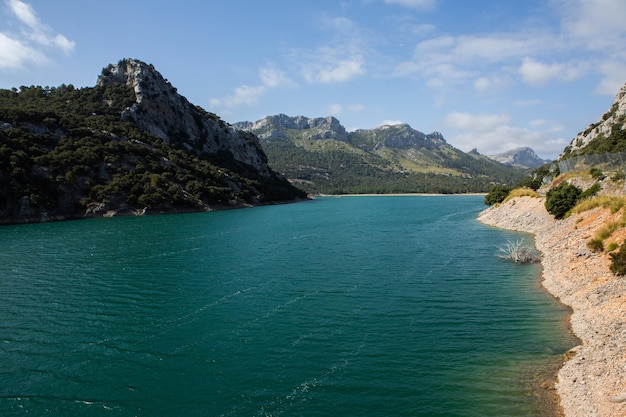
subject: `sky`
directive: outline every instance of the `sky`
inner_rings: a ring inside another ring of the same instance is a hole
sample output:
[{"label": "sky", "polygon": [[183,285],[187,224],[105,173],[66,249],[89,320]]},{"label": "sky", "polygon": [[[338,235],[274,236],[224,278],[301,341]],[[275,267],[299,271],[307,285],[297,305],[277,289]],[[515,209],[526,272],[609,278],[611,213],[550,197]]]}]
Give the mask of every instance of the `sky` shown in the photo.
[{"label": "sky", "polygon": [[124,58],[135,58],[151,64],[191,102],[219,115],[225,122],[254,121],[280,113],[291,116],[336,117],[347,130],[368,129],[387,124],[406,123],[423,133],[441,132],[448,143],[466,152],[475,148],[482,154],[490,155],[527,145],[544,159],[555,159],[578,133],[599,120],[610,107],[620,87],[626,82],[626,0],[241,0],[133,0],[86,1],[82,0],[0,0],[0,88],[72,84],[77,87],[93,87],[103,68]]}]

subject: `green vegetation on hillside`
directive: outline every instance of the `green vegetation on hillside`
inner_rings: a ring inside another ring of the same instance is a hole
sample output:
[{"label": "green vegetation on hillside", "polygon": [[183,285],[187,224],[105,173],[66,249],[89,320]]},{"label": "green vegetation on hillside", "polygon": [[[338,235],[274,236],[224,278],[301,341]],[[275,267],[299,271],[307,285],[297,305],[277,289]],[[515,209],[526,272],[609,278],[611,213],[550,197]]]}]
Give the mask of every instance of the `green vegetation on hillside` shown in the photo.
[{"label": "green vegetation on hillside", "polygon": [[[565,150],[561,159],[565,159],[577,156],[598,154],[605,153],[617,153],[626,151],[626,130],[622,129],[626,121],[626,115],[622,115],[616,116],[615,121],[611,127],[611,132],[607,135],[601,134],[597,136],[586,145],[573,151],[570,145]],[[611,117],[615,117],[618,109],[618,104],[614,103],[610,110],[603,115],[602,121],[591,125],[582,133],[586,135],[605,121]]]},{"label": "green vegetation on hillside", "polygon": [[450,147],[440,150],[432,150],[412,148],[402,149],[381,148],[375,151],[368,151],[336,139],[302,139],[302,132],[294,131],[286,131],[280,139],[260,140],[267,155],[270,166],[290,179],[294,184],[310,193],[334,194],[355,193],[451,193],[486,192],[495,184],[514,184],[520,181],[524,174],[522,170],[502,165],[485,157],[469,155]]},{"label": "green vegetation on hillside", "polygon": [[599,183],[595,183],[583,191],[580,187],[563,180],[564,176],[556,180],[559,184],[550,189],[546,194],[545,206],[548,212],[553,215],[557,219],[561,219],[565,217],[575,210],[578,204],[582,201],[587,201],[598,194],[601,191],[602,187]]},{"label": "green vegetation on hillside", "polygon": [[256,175],[250,168],[235,161],[229,153],[211,156],[199,156],[140,131],[133,123],[122,121],[121,113],[136,101],[132,88],[121,84],[112,84],[108,86],[77,89],[70,85],[48,88],[35,86],[0,91],[0,221],[9,221],[15,214],[15,207],[26,209],[28,217],[44,213],[52,217],[76,217],[89,210],[111,209],[129,211],[146,209],[150,211],[197,210],[212,206],[234,206],[292,199],[304,196],[279,177],[265,178]]},{"label": "green vegetation on hillside", "polygon": [[262,141],[262,145],[267,155],[270,166],[286,176],[297,186],[311,193],[334,194],[361,193],[451,193],[485,192],[496,182],[513,183],[517,182],[521,176],[520,172],[503,168],[499,175],[491,175],[487,172],[480,174],[464,174],[462,170],[472,171],[472,165],[452,162],[443,165],[441,170],[457,165],[457,173],[417,172],[392,168],[395,166],[376,154],[366,154],[340,146],[328,147],[324,150],[309,150],[290,141]]},{"label": "green vegetation on hillside", "polygon": [[574,207],[578,201],[582,190],[578,187],[567,182],[563,182],[547,192],[546,197],[545,206],[548,212],[553,215],[556,219],[560,219],[564,218],[568,211]]}]

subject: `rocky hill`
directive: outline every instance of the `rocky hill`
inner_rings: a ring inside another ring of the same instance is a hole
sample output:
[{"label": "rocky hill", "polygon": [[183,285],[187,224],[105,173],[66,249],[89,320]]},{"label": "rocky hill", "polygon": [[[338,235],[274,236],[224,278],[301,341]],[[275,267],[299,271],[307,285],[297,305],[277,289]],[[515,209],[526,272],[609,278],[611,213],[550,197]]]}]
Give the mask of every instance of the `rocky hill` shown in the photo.
[{"label": "rocky hill", "polygon": [[300,199],[307,196],[269,168],[266,157],[255,135],[232,128],[218,117],[190,103],[151,65],[132,59],[126,59],[104,68],[94,87],[76,89],[71,84],[48,88],[33,86],[0,91],[0,223],[52,220],[102,215],[207,210],[216,208],[237,207]]},{"label": "rocky hill", "polygon": [[509,165],[527,169],[532,168],[536,168],[550,162],[550,160],[544,160],[538,157],[534,150],[528,147],[520,147],[518,148],[494,155],[489,155],[490,158],[506,165]]},{"label": "rocky hill", "polygon": [[453,149],[453,147],[446,142],[442,134],[438,132],[433,132],[429,134],[425,134],[412,128],[407,124],[399,124],[395,125],[386,125],[371,129],[363,129],[357,130],[350,135],[349,142],[356,146],[370,151],[374,151],[385,148],[392,149],[411,149],[436,150]]},{"label": "rocky hill", "polygon": [[244,131],[249,131],[253,132],[263,141],[289,140],[288,132],[293,131],[299,131],[301,139],[313,140],[324,139],[334,139],[342,141],[347,141],[348,135],[345,129],[336,118],[331,116],[324,118],[309,118],[302,116],[290,117],[283,114],[273,116],[269,116],[256,122],[243,122],[235,123],[235,127]]},{"label": "rocky hill", "polygon": [[280,114],[254,122],[239,122],[233,126],[257,135],[267,155],[270,166],[283,173],[295,184],[311,193],[366,193],[421,192],[454,193],[487,191],[496,183],[512,184],[520,180],[523,174],[521,169],[506,166],[479,154],[473,155],[462,152],[448,144],[441,133],[436,132],[425,134],[404,124],[365,129],[348,132],[335,117],[320,118],[292,117]]},{"label": "rocky hill", "polygon": [[612,105],[603,115],[601,120],[588,126],[585,130],[581,132],[573,139],[568,147],[564,151],[560,158],[561,159],[579,155],[598,153],[612,153],[626,151],[626,84],[619,89]]},{"label": "rocky hill", "polygon": [[229,152],[236,161],[253,167],[260,175],[267,177],[271,175],[266,159],[257,140],[252,136],[239,131],[226,124],[217,117],[192,104],[184,97],[178,94],[176,89],[152,66],[137,60],[125,59],[116,64],[112,64],[104,68],[97,82],[97,86],[105,88],[110,85],[119,84],[132,87],[135,97],[135,102],[121,113],[121,120],[132,122],[142,131],[161,139],[169,144],[175,144],[199,155],[214,155],[220,152]]}]

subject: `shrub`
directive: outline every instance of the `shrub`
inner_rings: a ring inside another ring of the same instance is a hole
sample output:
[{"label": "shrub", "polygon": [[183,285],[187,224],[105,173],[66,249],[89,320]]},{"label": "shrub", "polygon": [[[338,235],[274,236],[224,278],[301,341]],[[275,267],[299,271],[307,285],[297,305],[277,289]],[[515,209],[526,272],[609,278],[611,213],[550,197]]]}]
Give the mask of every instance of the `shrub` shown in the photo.
[{"label": "shrub", "polygon": [[485,205],[491,205],[495,204],[500,203],[508,196],[511,191],[508,187],[501,185],[495,185],[485,197],[484,202]]},{"label": "shrub", "polygon": [[595,252],[601,252],[605,249],[604,248],[603,240],[598,238],[594,238],[589,241],[588,240],[587,246],[588,248]]},{"label": "shrub", "polygon": [[504,203],[513,198],[528,196],[528,197],[539,198],[540,194],[533,190],[529,188],[517,188],[513,190],[512,190],[504,200]]},{"label": "shrub", "polygon": [[609,254],[611,258],[611,263],[609,267],[612,272],[617,275],[626,275],[626,244],[621,244],[619,251]]},{"label": "shrub", "polygon": [[597,232],[596,237],[602,240],[604,240],[608,238],[617,230],[622,226],[622,222],[610,222]]},{"label": "shrub", "polygon": [[598,183],[594,183],[593,185],[581,193],[579,199],[581,200],[593,197],[597,195],[598,193],[602,188],[602,186]]},{"label": "shrub", "polygon": [[626,174],[622,171],[619,171],[615,173],[611,178],[614,182],[617,182],[625,179],[626,178]]},{"label": "shrub", "polygon": [[604,177],[604,176],[603,172],[599,169],[595,167],[594,167],[590,169],[590,175],[595,179],[603,179]]},{"label": "shrub", "polygon": [[614,242],[612,242],[608,245],[607,250],[608,252],[612,252],[613,251],[619,247],[618,243]]},{"label": "shrub", "polygon": [[622,197],[608,196],[601,196],[581,201],[575,207],[572,212],[576,213],[580,213],[599,207],[609,208],[613,214],[620,210],[626,203],[626,198]]},{"label": "shrub", "polygon": [[565,182],[563,182],[546,193],[545,209],[557,219],[561,219],[565,217],[569,210],[571,210],[576,204],[582,191],[580,188],[572,184]]}]

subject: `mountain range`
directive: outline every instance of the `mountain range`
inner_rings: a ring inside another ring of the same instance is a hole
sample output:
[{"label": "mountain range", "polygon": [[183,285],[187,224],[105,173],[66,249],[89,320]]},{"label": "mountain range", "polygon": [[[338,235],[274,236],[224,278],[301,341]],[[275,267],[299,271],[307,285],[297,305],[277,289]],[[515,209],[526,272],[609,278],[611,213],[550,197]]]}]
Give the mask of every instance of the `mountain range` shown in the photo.
[{"label": "mountain range", "polygon": [[337,119],[331,116],[323,118],[292,117],[280,113],[257,121],[235,123],[234,127],[254,134],[258,137],[272,167],[286,176],[294,184],[310,193],[385,193],[398,192],[450,193],[481,192],[488,191],[494,184],[513,184],[524,176],[523,168],[503,164],[477,152],[468,154],[451,146],[440,132],[423,133],[406,124],[387,125],[371,129],[362,129],[348,133]]}]

